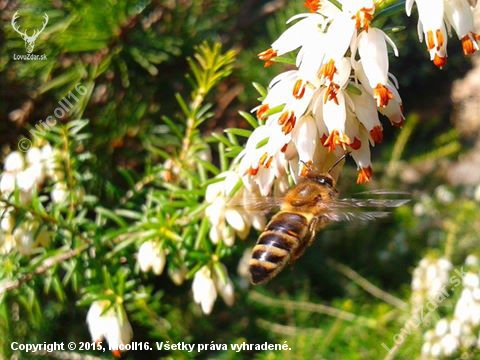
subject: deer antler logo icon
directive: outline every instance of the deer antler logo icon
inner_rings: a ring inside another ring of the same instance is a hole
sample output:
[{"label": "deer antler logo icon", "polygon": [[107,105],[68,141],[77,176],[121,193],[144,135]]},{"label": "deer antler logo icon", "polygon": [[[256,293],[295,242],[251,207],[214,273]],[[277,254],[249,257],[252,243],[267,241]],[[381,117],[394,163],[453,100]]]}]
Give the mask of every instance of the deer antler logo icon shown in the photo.
[{"label": "deer antler logo icon", "polygon": [[34,30],[33,34],[30,36],[28,36],[27,31],[21,32],[15,23],[19,16],[17,11],[14,15],[12,19],[11,24],[14,30],[21,35],[22,39],[25,41],[25,45],[27,53],[32,53],[35,45],[35,42],[38,36],[42,33],[46,26],[48,22],[49,18],[47,14],[45,12],[44,17],[43,27],[38,31],[39,30]]}]

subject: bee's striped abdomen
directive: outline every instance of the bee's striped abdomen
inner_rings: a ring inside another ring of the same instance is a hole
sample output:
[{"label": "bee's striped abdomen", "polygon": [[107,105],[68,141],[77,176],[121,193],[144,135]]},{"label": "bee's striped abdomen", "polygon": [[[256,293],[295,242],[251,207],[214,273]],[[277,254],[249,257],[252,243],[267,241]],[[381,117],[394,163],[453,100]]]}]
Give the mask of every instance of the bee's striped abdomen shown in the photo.
[{"label": "bee's striped abdomen", "polygon": [[289,261],[292,254],[296,253],[298,249],[302,244],[308,229],[308,221],[303,215],[289,212],[278,212],[271,220],[268,224],[265,231],[261,234],[253,250],[252,257],[250,261],[250,269],[252,284],[258,284],[265,283],[276,275]]}]

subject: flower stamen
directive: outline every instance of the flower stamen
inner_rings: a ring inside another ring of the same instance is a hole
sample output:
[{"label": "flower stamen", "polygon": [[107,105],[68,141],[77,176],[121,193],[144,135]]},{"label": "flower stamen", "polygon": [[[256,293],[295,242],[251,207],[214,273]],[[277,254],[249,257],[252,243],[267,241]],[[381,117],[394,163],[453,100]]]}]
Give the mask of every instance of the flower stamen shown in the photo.
[{"label": "flower stamen", "polygon": [[281,114],[278,120],[278,124],[280,125],[284,125],[288,120],[291,115],[291,113],[290,111],[286,111]]},{"label": "flower stamen", "polygon": [[321,7],[320,0],[305,0],[304,6],[311,12],[313,13],[318,11],[320,8]]},{"label": "flower stamen", "polygon": [[335,65],[335,63],[333,59],[330,59],[327,63],[322,65],[320,69],[320,76],[328,79],[331,81],[333,81],[334,74],[337,73],[337,69]]},{"label": "flower stamen", "polygon": [[431,30],[427,32],[427,37],[426,41],[428,50],[432,50],[435,46],[434,35],[433,37],[433,33]]},{"label": "flower stamen", "polygon": [[437,46],[437,51],[439,51],[443,46],[444,42],[444,38],[442,33],[440,29],[438,29],[436,30]]},{"label": "flower stamen", "polygon": [[268,157],[268,153],[265,152],[260,158],[259,161],[259,165],[262,165],[263,166]]},{"label": "flower stamen", "polygon": [[300,99],[304,96],[307,83],[300,79],[299,79],[295,82],[293,90],[293,95],[296,99]]},{"label": "flower stamen", "polygon": [[296,119],[295,115],[293,111],[287,111],[283,113],[282,114],[278,121],[279,125],[282,125],[282,130],[285,134],[289,134],[293,129],[295,125],[296,121]]},{"label": "flower stamen", "polygon": [[447,57],[442,57],[437,54],[435,54],[433,61],[434,65],[441,69],[445,66]]},{"label": "flower stamen", "polygon": [[264,67],[269,67],[273,62],[270,60],[273,58],[277,56],[277,51],[276,51],[272,48],[271,48],[262,52],[257,55],[260,60],[265,61],[265,63]]},{"label": "flower stamen", "polygon": [[469,33],[466,35],[461,39],[463,51],[465,55],[470,55],[474,53],[478,50],[478,46],[476,43],[477,39],[479,39],[479,35],[478,35],[474,33]]},{"label": "flower stamen", "polygon": [[338,91],[340,88],[340,86],[332,82],[333,83],[330,83],[324,95],[324,104],[328,103],[326,102],[332,100],[334,101],[336,105],[339,105],[339,102],[337,97]]},{"label": "flower stamen", "polygon": [[333,130],[327,138],[323,143],[323,146],[327,147],[329,152],[334,151],[337,145],[341,145],[344,149],[346,149],[346,145],[350,144],[351,142],[347,135],[345,134],[340,134],[339,130]]},{"label": "flower stamen", "polygon": [[364,168],[359,169],[356,183],[359,184],[364,184],[369,182],[373,174],[373,171],[371,167],[369,166]]},{"label": "flower stamen", "polygon": [[375,88],[374,91],[374,97],[377,103],[377,107],[383,107],[387,106],[389,101],[394,98],[394,96],[392,92],[385,86],[379,83]]},{"label": "flower stamen", "polygon": [[270,157],[264,166],[266,167],[264,168],[269,168],[273,160],[273,156],[270,156]]},{"label": "flower stamen", "polygon": [[312,168],[313,163],[310,159],[309,161],[303,164],[300,174],[300,176],[304,177],[308,175]]},{"label": "flower stamen", "polygon": [[257,110],[256,114],[258,119],[263,119],[264,114],[270,109],[269,105],[267,104],[262,104]]},{"label": "flower stamen", "polygon": [[353,17],[351,18],[356,20],[356,29],[358,30],[363,29],[366,31],[368,31],[371,22],[373,18],[373,15],[375,11],[375,7],[371,7],[373,8],[363,8],[358,11],[355,16],[351,16]]},{"label": "flower stamen", "polygon": [[290,117],[286,124],[282,127],[282,131],[286,134],[289,134],[293,129],[295,125],[296,121],[296,117],[293,115],[294,116]]}]

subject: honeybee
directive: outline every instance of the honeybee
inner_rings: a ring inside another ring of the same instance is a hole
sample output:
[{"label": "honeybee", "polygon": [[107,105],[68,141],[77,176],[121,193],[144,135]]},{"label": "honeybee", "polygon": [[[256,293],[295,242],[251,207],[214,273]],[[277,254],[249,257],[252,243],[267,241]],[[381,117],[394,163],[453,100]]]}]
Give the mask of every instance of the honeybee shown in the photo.
[{"label": "honeybee", "polygon": [[[331,169],[345,157],[341,157],[327,173],[321,173],[309,168],[297,185],[288,191],[283,199],[276,201],[280,203],[280,211],[273,216],[254,246],[249,265],[252,284],[257,285],[266,283],[276,276],[286,265],[294,263],[312,243],[315,238],[316,233],[330,223],[336,221],[347,221],[355,219],[368,220],[384,217],[389,213],[385,211],[368,211],[373,207],[398,207],[409,201],[408,199],[339,199],[334,178],[330,174]],[[390,192],[377,192],[377,194],[401,194]]]}]

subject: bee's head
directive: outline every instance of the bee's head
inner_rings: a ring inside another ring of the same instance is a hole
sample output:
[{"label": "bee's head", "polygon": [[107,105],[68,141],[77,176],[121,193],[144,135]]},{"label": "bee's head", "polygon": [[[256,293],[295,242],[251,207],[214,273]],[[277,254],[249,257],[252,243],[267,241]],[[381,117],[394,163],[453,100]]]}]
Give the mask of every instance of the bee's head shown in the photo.
[{"label": "bee's head", "polygon": [[301,176],[307,179],[313,180],[314,181],[322,185],[326,185],[332,188],[335,188],[335,181],[333,177],[328,173],[324,173],[317,170],[313,168],[312,162],[308,161],[310,162],[305,163],[301,173]]},{"label": "bee's head", "polygon": [[329,187],[333,189],[335,189],[335,183],[336,183],[332,176],[329,174],[322,173],[316,172],[311,172],[305,176],[305,178],[312,180],[321,185],[324,185]]},{"label": "bee's head", "polygon": [[332,188],[335,188],[335,181],[331,175],[327,174],[321,174],[310,178],[321,185],[326,185]]}]

